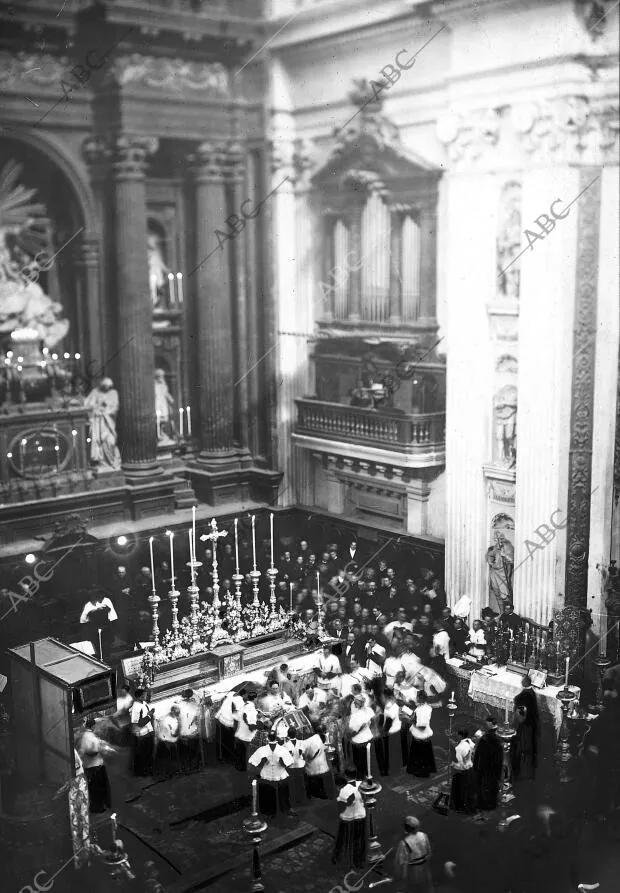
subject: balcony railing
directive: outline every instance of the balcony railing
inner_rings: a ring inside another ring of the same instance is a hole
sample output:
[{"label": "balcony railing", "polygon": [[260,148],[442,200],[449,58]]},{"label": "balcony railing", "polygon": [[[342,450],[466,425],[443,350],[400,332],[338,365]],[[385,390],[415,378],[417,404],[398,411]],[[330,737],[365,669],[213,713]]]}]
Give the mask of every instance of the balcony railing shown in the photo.
[{"label": "balcony railing", "polygon": [[405,454],[426,454],[443,451],[445,447],[445,412],[423,414],[400,414],[303,398],[296,400],[298,411],[296,433],[356,444],[362,444]]}]

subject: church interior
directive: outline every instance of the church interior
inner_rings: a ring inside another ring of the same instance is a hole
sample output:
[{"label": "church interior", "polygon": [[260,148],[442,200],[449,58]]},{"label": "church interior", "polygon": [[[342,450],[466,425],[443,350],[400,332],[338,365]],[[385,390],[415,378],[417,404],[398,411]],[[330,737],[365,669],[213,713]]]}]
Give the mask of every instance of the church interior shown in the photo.
[{"label": "church interior", "polygon": [[302,893],[360,890],[522,893],[616,890],[620,863],[620,394],[618,1],[598,0],[22,0],[0,8],[0,841],[2,887],[14,890]]}]

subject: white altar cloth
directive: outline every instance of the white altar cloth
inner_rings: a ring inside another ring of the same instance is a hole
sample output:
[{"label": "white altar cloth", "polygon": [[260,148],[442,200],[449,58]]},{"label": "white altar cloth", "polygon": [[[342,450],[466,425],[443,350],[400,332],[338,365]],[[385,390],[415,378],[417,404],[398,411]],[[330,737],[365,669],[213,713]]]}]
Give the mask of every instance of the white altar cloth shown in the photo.
[{"label": "white altar cloth", "polygon": [[[471,676],[468,692],[469,697],[474,701],[484,703],[501,710],[505,716],[508,708],[508,721],[512,720],[514,698],[522,689],[521,682],[522,676],[504,669],[492,676],[479,671],[474,671]],[[561,705],[556,696],[563,687],[563,686],[547,686],[541,689],[535,689],[541,720],[545,720],[545,714],[552,720],[557,737],[561,726],[562,716]],[[570,685],[570,690],[575,693],[577,699],[580,695],[580,687]]]}]

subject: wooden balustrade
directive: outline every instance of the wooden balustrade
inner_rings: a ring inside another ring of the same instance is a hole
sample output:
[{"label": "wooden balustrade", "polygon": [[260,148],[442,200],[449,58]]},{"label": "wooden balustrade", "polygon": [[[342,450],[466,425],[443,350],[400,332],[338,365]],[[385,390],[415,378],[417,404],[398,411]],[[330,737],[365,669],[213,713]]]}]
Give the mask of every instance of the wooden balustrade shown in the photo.
[{"label": "wooden balustrade", "polygon": [[296,433],[318,436],[354,443],[362,443],[405,453],[419,454],[443,451],[445,442],[445,413],[441,412],[425,414],[402,414],[304,398],[296,400],[298,413]]}]

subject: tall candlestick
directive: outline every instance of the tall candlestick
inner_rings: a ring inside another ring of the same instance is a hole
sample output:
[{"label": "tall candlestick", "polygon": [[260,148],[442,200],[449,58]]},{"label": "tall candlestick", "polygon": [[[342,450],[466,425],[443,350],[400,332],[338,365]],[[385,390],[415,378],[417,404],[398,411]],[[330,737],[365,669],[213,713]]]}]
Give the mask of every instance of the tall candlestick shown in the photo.
[{"label": "tall candlestick", "polygon": [[319,598],[320,594],[320,572],[317,571],[316,575],[317,579],[317,595]]},{"label": "tall candlestick", "polygon": [[180,271],[176,274],[177,280],[177,287],[179,299],[179,303],[183,305],[183,284],[182,286],[183,275]]},{"label": "tall candlestick", "polygon": [[187,430],[188,437],[192,435],[191,410],[191,407],[188,405],[186,408]]},{"label": "tall candlestick", "polygon": [[112,813],[110,816],[111,830],[112,841],[116,841],[117,827],[117,823],[116,819],[117,819],[116,813]]},{"label": "tall candlestick", "polygon": [[192,506],[192,561],[196,562],[196,506]]},{"label": "tall candlestick", "polygon": [[273,538],[274,534],[273,529],[274,515],[272,512],[270,515],[270,524],[271,546],[271,567],[274,568],[274,543]]},{"label": "tall candlestick", "polygon": [[371,771],[371,742],[368,742],[366,751],[367,761],[367,776],[370,778],[372,774]]},{"label": "tall candlestick", "polygon": [[257,570],[256,557],[255,529],[255,515],[251,515],[252,533],[252,537],[253,559],[253,568],[255,571]]},{"label": "tall candlestick", "polygon": [[257,781],[255,778],[252,782],[252,813],[255,814],[257,813]]},{"label": "tall candlestick", "polygon": [[60,463],[60,459],[59,455],[60,449],[58,436],[58,432],[56,430],[55,435],[55,447],[54,445],[55,453],[56,467],[56,471],[59,472]]},{"label": "tall candlestick", "polygon": [[238,542],[238,519],[236,518],[234,519],[235,541],[235,550],[236,570],[236,574],[239,575],[239,565]]},{"label": "tall candlestick", "polygon": [[77,450],[76,446],[77,432],[76,428],[71,431],[72,437],[72,442],[73,464],[74,470],[77,470]]},{"label": "tall candlestick", "polygon": [[193,554],[192,541],[192,532],[190,528],[188,531],[189,550],[190,556],[190,560],[192,580],[194,579],[195,571],[193,566],[194,562]]},{"label": "tall candlestick", "polygon": [[174,284],[174,273],[168,273],[169,289],[169,293],[170,303],[173,304],[175,303]]},{"label": "tall candlestick", "polygon": [[292,614],[293,608],[293,586],[292,581],[290,584],[289,582],[290,598],[290,611]]},{"label": "tall candlestick", "polygon": [[155,583],[154,562],[153,545],[154,537],[150,536],[149,541],[150,557],[152,580],[152,588],[154,594],[155,592]]},{"label": "tall candlestick", "polygon": [[159,410],[157,410],[156,413],[156,429],[157,439],[160,440],[161,438],[161,414]]},{"label": "tall candlestick", "polygon": [[180,437],[184,437],[184,426],[183,419],[184,409],[183,407],[179,407],[179,433]]},{"label": "tall candlestick", "polygon": [[506,701],[505,706],[505,725],[508,725],[509,709],[508,705],[508,701]]},{"label": "tall candlestick", "polygon": [[174,558],[173,543],[174,533],[171,531],[169,535],[170,539],[170,551],[171,573],[171,589],[174,590],[175,588]]},{"label": "tall candlestick", "polygon": [[565,664],[565,688],[568,688],[569,668],[570,661],[570,657],[566,655]]}]

